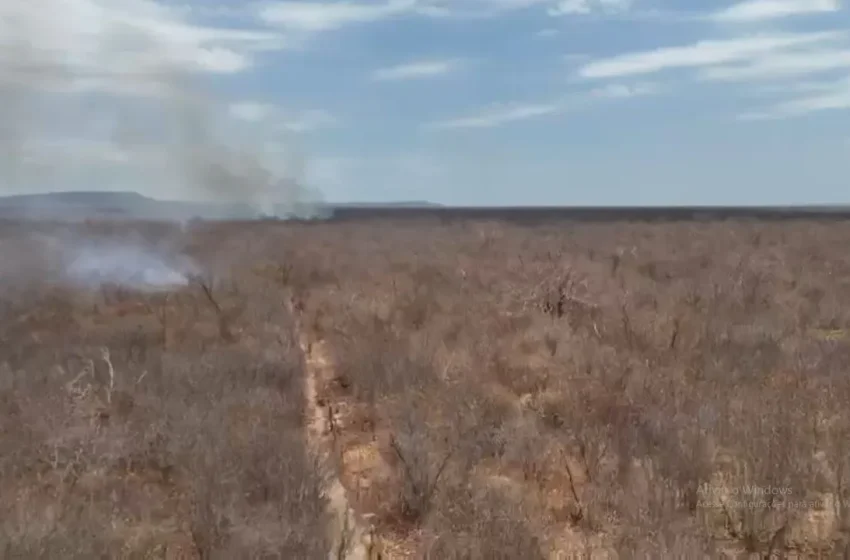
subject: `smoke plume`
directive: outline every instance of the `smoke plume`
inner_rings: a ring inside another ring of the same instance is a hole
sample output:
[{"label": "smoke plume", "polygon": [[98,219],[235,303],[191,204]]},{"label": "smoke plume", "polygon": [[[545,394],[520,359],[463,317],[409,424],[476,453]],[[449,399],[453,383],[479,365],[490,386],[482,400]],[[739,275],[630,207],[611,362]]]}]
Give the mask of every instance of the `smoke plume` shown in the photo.
[{"label": "smoke plume", "polygon": [[287,47],[284,36],[258,29],[228,29],[191,24],[187,13],[154,0],[5,0],[0,3],[0,188],[8,192],[91,190],[137,191],[157,197],[248,204],[268,214],[288,213],[319,202],[314,191],[303,186],[300,164],[292,165],[291,140],[267,137],[262,131],[238,131],[214,93],[223,76],[233,76],[257,64],[264,53]]},{"label": "smoke plume", "polygon": [[156,291],[173,289],[188,285],[190,276],[198,273],[196,267],[186,259],[168,258],[143,245],[123,243],[114,241],[92,242],[68,247],[63,254],[67,261],[65,272],[68,280],[80,287],[89,288],[105,284],[114,284],[145,291]]},{"label": "smoke plume", "polygon": [[16,229],[11,236],[0,236],[0,300],[38,287],[61,286],[90,290],[106,285],[116,285],[129,289],[144,291],[167,291],[186,286],[193,276],[203,275],[203,270],[196,262],[181,253],[182,240],[177,231],[164,230],[165,234],[158,239],[150,239],[128,228],[110,232],[97,232],[73,226],[49,226],[43,231]]}]

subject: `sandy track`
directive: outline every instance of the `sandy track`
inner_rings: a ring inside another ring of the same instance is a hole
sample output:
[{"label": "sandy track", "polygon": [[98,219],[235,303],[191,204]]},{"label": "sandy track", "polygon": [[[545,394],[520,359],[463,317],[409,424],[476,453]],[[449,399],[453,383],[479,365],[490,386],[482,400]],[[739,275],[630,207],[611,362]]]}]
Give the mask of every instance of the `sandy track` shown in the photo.
[{"label": "sandy track", "polygon": [[335,457],[335,446],[330,424],[328,407],[320,403],[318,392],[320,381],[329,375],[328,370],[332,368],[328,353],[321,341],[314,341],[296,319],[299,342],[305,360],[304,393],[307,422],[307,439],[310,450],[318,457],[323,472],[325,492],[331,517],[329,528],[330,537],[333,544],[329,558],[336,560],[378,560],[382,558],[373,528],[357,515],[348,500],[347,492],[338,475]]}]

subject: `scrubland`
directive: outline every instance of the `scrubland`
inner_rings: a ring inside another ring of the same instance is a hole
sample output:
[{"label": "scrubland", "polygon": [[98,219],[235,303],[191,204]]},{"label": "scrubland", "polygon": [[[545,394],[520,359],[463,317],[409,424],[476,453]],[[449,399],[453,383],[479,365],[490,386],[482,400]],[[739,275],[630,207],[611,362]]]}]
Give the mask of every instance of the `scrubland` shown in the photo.
[{"label": "scrubland", "polygon": [[[166,291],[144,291],[121,285],[68,285],[44,244],[60,227],[6,223],[0,227],[0,419],[0,550],[7,558],[430,558],[434,559],[840,557],[849,552],[850,353],[850,225],[838,222],[564,223],[523,227],[496,222],[419,221],[194,224],[184,228],[160,224],[91,224],[76,227],[78,235],[115,239],[132,235],[149,246],[191,257],[200,270],[185,285]],[[338,478],[355,520],[371,537],[369,552],[348,550],[326,488]]]}]

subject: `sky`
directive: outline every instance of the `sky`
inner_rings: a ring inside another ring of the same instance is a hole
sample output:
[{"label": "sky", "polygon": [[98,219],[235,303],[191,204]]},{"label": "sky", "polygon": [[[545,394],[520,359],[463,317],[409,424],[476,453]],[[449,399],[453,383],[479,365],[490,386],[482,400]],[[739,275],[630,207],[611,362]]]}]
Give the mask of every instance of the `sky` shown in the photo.
[{"label": "sky", "polygon": [[163,199],[189,198],[262,183],[270,176],[287,176],[328,201],[423,201],[459,205],[767,205],[850,203],[850,10],[838,0],[747,0],[743,2],[680,0],[356,0],[329,1],[3,0],[0,10],[0,184],[3,193],[48,190],[132,190]]}]

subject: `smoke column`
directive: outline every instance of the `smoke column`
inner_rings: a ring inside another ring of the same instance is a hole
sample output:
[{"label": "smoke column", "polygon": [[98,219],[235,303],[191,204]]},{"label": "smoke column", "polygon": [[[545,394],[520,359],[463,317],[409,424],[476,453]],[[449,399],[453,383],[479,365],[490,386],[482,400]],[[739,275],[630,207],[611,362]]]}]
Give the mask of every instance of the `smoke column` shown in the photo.
[{"label": "smoke column", "polygon": [[192,25],[184,12],[153,0],[1,0],[0,5],[0,189],[9,192],[77,190],[134,190],[157,197],[200,199],[217,202],[246,203],[266,213],[287,212],[320,202],[315,192],[302,186],[299,164],[281,169],[282,156],[292,151],[281,139],[275,142],[277,150],[270,154],[268,139],[258,131],[241,135],[239,143],[228,115],[205,86],[223,76],[234,76],[257,62],[263,53],[286,47],[281,35],[256,29],[227,29]]}]

